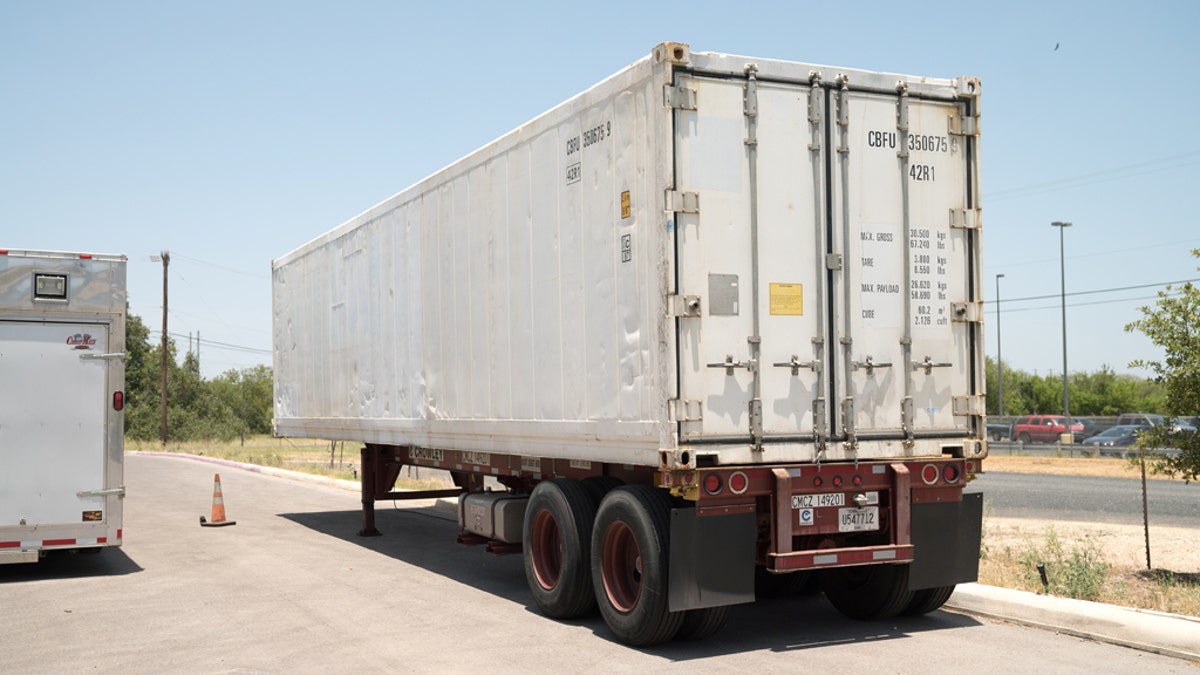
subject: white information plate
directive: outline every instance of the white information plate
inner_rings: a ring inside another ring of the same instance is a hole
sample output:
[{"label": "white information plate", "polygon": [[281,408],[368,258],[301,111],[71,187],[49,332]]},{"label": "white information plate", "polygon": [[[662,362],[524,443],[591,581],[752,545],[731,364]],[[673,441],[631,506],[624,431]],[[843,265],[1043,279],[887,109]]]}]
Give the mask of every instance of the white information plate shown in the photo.
[{"label": "white information plate", "polygon": [[793,509],[841,506],[845,506],[845,497],[844,493],[824,493],[822,494],[811,494],[793,495],[791,499]]},{"label": "white information plate", "polygon": [[875,506],[862,508],[845,508],[839,509],[838,523],[840,532],[874,531],[880,529],[879,516],[879,509]]}]

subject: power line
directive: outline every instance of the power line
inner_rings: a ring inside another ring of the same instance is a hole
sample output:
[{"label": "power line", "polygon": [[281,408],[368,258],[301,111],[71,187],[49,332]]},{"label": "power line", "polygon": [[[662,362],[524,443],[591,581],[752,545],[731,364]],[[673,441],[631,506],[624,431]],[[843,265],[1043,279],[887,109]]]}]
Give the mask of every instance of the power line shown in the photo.
[{"label": "power line", "polygon": [[225,266],[220,265],[181,254],[177,252],[173,252],[172,256],[218,269],[235,274],[262,280],[269,279],[269,275],[248,272]]},{"label": "power line", "polygon": [[[1130,286],[1104,289],[1071,292],[1064,295],[1069,296],[1074,296],[1118,292],[1132,290],[1136,290],[1188,283],[1200,282],[1200,278],[1191,279]],[[1003,303],[1059,298],[1062,294],[1049,294],[1051,295],[1031,296],[1020,298],[1002,298]],[[993,299],[991,300],[985,300],[985,303],[991,304],[997,301]],[[1071,306],[1084,306],[1082,304]]]},{"label": "power line", "polygon": [[1173,168],[1177,168],[1200,162],[1200,151],[1189,152],[1153,159],[1141,162],[1073,177],[1064,178],[1026,186],[984,194],[985,201],[996,201],[1095,184]]},{"label": "power line", "polygon": [[[168,336],[181,339],[186,338],[190,340],[198,340],[201,345],[233,351],[262,355],[271,355],[273,352],[267,349],[216,341],[205,338],[198,338],[194,335],[180,334],[181,333],[168,332]],[[156,332],[160,329],[154,329],[149,327],[151,332]]]}]

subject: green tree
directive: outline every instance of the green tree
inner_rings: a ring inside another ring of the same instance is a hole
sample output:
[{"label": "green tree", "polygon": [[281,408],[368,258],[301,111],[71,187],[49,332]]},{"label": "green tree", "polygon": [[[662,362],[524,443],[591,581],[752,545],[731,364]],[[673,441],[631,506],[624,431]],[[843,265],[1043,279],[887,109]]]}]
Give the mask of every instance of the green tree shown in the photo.
[{"label": "green tree", "polygon": [[[174,340],[167,339],[168,438],[172,441],[231,440],[242,433],[270,433],[272,427],[273,377],[270,367],[258,366],[240,371],[229,371],[211,381],[204,380],[200,372],[198,356],[188,352],[179,363]],[[127,313],[126,328],[126,382],[125,433],[131,439],[153,441],[160,437],[161,344],[151,341],[150,331],[139,316]]]},{"label": "green tree", "polygon": [[[1127,325],[1126,331],[1140,331],[1164,351],[1164,360],[1139,360],[1131,363],[1129,367],[1148,368],[1165,387],[1165,412],[1176,419],[1200,415],[1200,289],[1189,282],[1176,289],[1170,286],[1159,292],[1154,307],[1141,307],[1142,318]],[[1163,425],[1142,436],[1140,443],[1149,448],[1176,448],[1181,452],[1175,457],[1159,456],[1155,462],[1155,469],[1172,476],[1180,475],[1189,482],[1200,477],[1200,439],[1196,431],[1175,431],[1171,425]],[[1200,258],[1200,249],[1192,251],[1193,256]]]}]

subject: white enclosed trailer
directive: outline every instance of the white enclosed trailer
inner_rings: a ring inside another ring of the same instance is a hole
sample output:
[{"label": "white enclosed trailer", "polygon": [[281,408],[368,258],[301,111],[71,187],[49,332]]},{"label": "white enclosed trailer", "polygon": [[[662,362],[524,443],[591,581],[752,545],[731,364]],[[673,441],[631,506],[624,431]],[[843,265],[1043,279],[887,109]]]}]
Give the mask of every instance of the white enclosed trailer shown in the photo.
[{"label": "white enclosed trailer", "polygon": [[[497,550],[523,545],[530,587],[543,611],[569,617],[596,601],[619,639],[640,645],[719,626],[730,604],[754,599],[754,564],[769,573],[825,569],[825,592],[847,614],[867,617],[936,609],[957,582],[975,579],[981,506],[961,488],[985,455],[979,185],[979,80],[934,79],[693,51],[683,43],[666,43],[612,77],[274,262],[275,427],[280,434],[364,442],[364,532],[373,533],[373,501],[388,497],[400,465],[445,467],[467,488],[461,520],[468,539],[487,538]],[[656,537],[665,541],[661,578],[646,573],[642,554]],[[530,502],[479,494],[480,477],[490,475]],[[523,533],[501,536],[513,508],[525,509]],[[662,606],[638,603],[661,591]]]},{"label": "white enclosed trailer", "polygon": [[120,256],[0,249],[0,563],[35,562],[43,552],[55,549],[95,549],[122,544],[124,361],[126,301],[126,257]]}]

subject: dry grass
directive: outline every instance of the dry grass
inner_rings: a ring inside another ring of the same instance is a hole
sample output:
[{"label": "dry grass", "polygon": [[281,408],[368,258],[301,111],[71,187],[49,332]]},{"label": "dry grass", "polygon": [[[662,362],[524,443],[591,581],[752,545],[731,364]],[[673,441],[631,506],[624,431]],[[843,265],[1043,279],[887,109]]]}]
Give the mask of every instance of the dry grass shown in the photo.
[{"label": "dry grass", "polygon": [[[1088,599],[1115,605],[1200,617],[1200,547],[1196,546],[1197,533],[1193,529],[1151,526],[1149,534],[1152,569],[1146,567],[1146,532],[1142,526],[1090,523],[1067,523],[985,516],[983,549],[980,566],[980,583],[1040,593],[1044,592],[1035,564],[1043,561],[1049,569],[1063,567],[1097,582],[1098,592]],[[985,472],[1013,472],[1140,479],[1140,468],[1136,463],[1116,458],[1059,458],[991,456],[984,462]],[[1055,554],[1048,542],[1052,537],[1058,541],[1059,555]],[[1102,569],[1086,565],[1091,559],[1102,563]],[[1070,596],[1059,588],[1055,594]],[[1165,479],[1151,474],[1150,480]]]}]

